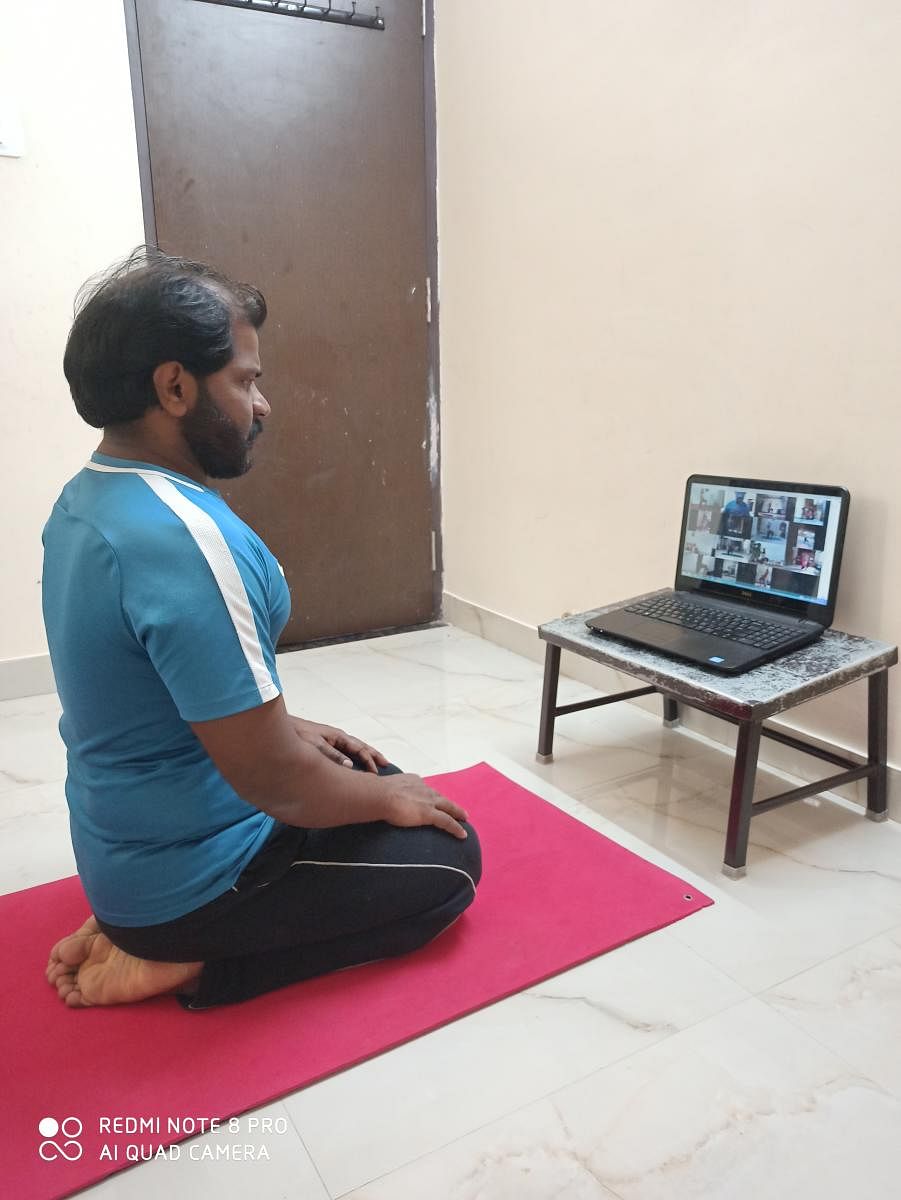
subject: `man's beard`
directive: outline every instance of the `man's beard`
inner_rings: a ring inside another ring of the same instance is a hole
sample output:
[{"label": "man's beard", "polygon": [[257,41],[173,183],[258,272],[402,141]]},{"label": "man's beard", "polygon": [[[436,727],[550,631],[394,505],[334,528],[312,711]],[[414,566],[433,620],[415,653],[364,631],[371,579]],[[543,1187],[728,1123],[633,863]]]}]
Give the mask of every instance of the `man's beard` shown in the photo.
[{"label": "man's beard", "polygon": [[183,418],[182,429],[185,439],[199,466],[208,477],[219,479],[235,478],[246,473],[253,464],[250,452],[252,444],[262,430],[262,422],[254,418],[249,435],[245,437],[228,416],[219,409],[202,380],[198,380],[197,402],[192,410]]}]

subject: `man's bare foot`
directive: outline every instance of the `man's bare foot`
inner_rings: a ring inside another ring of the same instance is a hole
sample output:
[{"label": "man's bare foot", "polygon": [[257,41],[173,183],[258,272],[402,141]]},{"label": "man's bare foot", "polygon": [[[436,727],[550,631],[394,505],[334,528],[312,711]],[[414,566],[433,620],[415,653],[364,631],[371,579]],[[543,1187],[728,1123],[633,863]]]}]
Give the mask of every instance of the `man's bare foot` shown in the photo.
[{"label": "man's bare foot", "polygon": [[[47,981],[53,985],[61,973],[72,973],[73,968],[68,963],[81,961],[77,956],[80,949],[84,949],[84,958],[91,940],[101,931],[95,917],[91,915],[85,923],[74,933],[56,943],[51,950],[46,972]],[[62,956],[61,949],[65,944],[67,948],[65,961]]]},{"label": "man's bare foot", "polygon": [[135,1002],[163,994],[193,991],[204,963],[163,963],[134,957],[115,947],[100,930],[95,918],[91,916],[77,931],[61,940],[52,948],[46,971],[47,982],[56,987],[61,999],[70,1007],[84,1007]]}]

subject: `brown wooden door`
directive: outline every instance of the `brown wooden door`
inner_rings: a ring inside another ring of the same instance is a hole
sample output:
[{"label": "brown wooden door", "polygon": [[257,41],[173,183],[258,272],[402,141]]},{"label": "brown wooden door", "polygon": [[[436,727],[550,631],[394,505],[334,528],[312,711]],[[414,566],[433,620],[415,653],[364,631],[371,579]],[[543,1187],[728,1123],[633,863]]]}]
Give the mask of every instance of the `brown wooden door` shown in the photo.
[{"label": "brown wooden door", "polygon": [[381,0],[384,33],[187,0],[135,0],[155,237],[162,249],[207,261],[263,289],[271,312],[261,337],[264,377],[260,384],[273,409],[249,474],[220,488],[229,502],[263,537],[285,569],[294,604],[283,645],[421,623],[437,615],[432,533],[438,501],[428,380],[426,181],[421,0]]}]

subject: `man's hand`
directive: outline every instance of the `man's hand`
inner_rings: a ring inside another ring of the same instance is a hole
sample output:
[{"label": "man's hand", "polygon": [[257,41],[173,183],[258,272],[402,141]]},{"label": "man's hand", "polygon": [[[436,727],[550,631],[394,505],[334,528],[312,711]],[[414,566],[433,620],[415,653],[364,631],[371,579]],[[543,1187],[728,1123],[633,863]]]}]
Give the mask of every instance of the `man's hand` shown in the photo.
[{"label": "man's hand", "polygon": [[433,825],[461,839],[468,837],[467,832],[460,823],[468,819],[466,811],[430,787],[417,775],[404,773],[384,777],[380,782],[388,788],[388,807],[384,819],[390,824],[401,827]]},{"label": "man's hand", "polygon": [[[378,768],[387,761],[379,752],[339,730],[290,717],[281,694],[262,705],[227,717],[194,723],[190,726],[217,769],[246,802],[291,826],[320,829],[377,821],[408,827],[431,825],[462,839],[467,835],[460,822],[467,819],[464,810],[428,787],[419,776],[398,773],[378,776]],[[341,772],[331,769],[335,763],[343,762],[353,753],[368,770]]]},{"label": "man's hand", "polygon": [[383,754],[369,745],[337,728],[291,716],[296,735],[302,740],[312,745],[332,761],[347,767],[353,767],[352,755],[363,763],[367,771],[377,774],[379,768],[388,765],[388,761]]}]

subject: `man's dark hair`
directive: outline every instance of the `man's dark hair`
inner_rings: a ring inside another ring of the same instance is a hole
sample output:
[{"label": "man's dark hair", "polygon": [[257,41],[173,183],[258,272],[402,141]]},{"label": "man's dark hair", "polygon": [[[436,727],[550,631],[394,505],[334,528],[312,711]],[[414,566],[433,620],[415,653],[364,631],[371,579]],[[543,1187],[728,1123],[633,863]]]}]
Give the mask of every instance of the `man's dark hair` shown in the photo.
[{"label": "man's dark hair", "polygon": [[233,358],[232,321],[246,321],[259,330],[267,315],[266,300],[257,288],[234,281],[205,264],[170,256],[153,247],[141,246],[123,262],[87,282],[76,296],[75,319],[66,344],[63,367],[78,414],[89,424],[98,428],[138,419],[158,402],[152,378],[154,370],[163,362],[176,361],[201,379],[223,368]]}]

